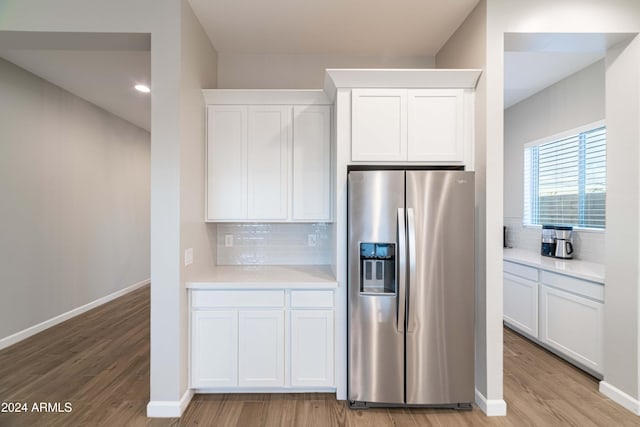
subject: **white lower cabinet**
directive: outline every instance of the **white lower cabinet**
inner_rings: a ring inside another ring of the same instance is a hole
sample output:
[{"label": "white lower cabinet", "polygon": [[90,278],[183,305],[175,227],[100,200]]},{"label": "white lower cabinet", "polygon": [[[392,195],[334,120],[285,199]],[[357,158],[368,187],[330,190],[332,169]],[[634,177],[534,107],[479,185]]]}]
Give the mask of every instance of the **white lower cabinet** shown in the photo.
[{"label": "white lower cabinet", "polygon": [[334,347],[333,342],[334,332],[333,311],[325,310],[291,310],[291,385],[296,386],[332,386],[334,382]]},{"label": "white lower cabinet", "polygon": [[276,311],[242,311],[238,312],[239,320],[239,334],[238,343],[239,349],[238,354],[239,358],[238,369],[238,386],[243,387],[278,387],[284,385],[284,312],[280,310]]},{"label": "white lower cabinet", "polygon": [[596,375],[603,374],[603,325],[604,285],[570,276],[519,264],[505,261],[503,279],[503,303],[504,321],[507,326],[522,333],[580,367]]},{"label": "white lower cabinet", "polygon": [[603,349],[602,345],[603,303],[547,286],[540,285],[540,340],[544,343],[587,368],[598,373],[602,372]]},{"label": "white lower cabinet", "polygon": [[190,374],[191,388],[215,391],[287,390],[296,391],[326,390],[335,387],[334,362],[334,290],[282,290],[266,291],[244,290],[195,290],[191,292]]},{"label": "white lower cabinet", "polygon": [[234,387],[238,385],[238,318],[237,311],[196,311],[192,312],[191,351],[191,367],[192,387],[197,388]]},{"label": "white lower cabinet", "polygon": [[503,309],[504,321],[511,326],[528,335],[535,337],[538,335],[538,283],[534,281],[513,275],[505,272],[503,278],[504,287],[503,292]]}]

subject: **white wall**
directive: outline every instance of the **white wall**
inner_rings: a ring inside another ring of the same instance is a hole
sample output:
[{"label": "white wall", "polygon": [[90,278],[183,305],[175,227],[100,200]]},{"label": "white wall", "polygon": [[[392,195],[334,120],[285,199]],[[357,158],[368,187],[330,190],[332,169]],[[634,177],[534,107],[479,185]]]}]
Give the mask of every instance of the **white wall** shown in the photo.
[{"label": "white wall", "polygon": [[[503,415],[506,410],[502,387],[502,293],[501,282],[496,280],[496,265],[501,265],[501,255],[496,253],[496,241],[486,237],[495,235],[495,222],[492,215],[497,203],[501,210],[501,187],[488,185],[491,176],[496,181],[495,175],[499,172],[501,181],[501,160],[495,156],[493,146],[487,136],[487,122],[486,118],[487,102],[486,39],[487,25],[486,21],[487,1],[481,1],[475,9],[436,55],[436,68],[475,68],[484,69],[475,92],[475,133],[474,137],[476,182],[476,307],[476,340],[475,387],[479,396],[475,401],[488,415]],[[495,167],[500,161],[500,168]]]},{"label": "white wall", "polygon": [[[504,222],[508,229],[508,244],[514,247],[538,251],[540,243],[540,230],[536,228],[526,228],[522,226],[523,212],[523,170],[524,144],[547,137],[591,123],[605,119],[605,62],[601,60],[566,78],[509,108],[504,111]],[[595,262],[604,263],[604,232],[574,231],[575,258]]]},{"label": "white wall", "polygon": [[640,281],[639,275],[640,257],[640,45],[640,36],[636,36],[630,44],[611,49],[607,55],[607,88],[606,103],[608,132],[607,137],[607,196],[606,200],[607,218],[605,308],[604,346],[605,350],[603,391],[607,394],[616,389],[624,393],[632,399],[630,407],[640,416],[640,340],[639,315]]},{"label": "white wall", "polygon": [[0,284],[0,339],[106,296],[149,278],[149,193],[150,137],[149,133],[61,89],[0,58],[0,127],[1,131],[0,160]]},{"label": "white wall", "polygon": [[[489,0],[487,11],[488,28],[487,39],[488,58],[487,71],[489,77],[487,110],[488,140],[493,144],[501,163],[503,147],[504,34],[512,32],[534,33],[540,32],[640,33],[640,3],[636,0],[538,0],[534,2],[526,0]],[[640,414],[640,388],[638,346],[640,341],[638,333],[639,313],[638,288],[640,284],[637,258],[631,259],[625,255],[630,246],[635,253],[640,241],[640,235],[627,233],[623,238],[624,227],[633,225],[622,211],[612,211],[610,203],[619,198],[619,202],[636,206],[640,197],[637,191],[614,190],[610,170],[620,168],[624,170],[631,164],[636,171],[640,165],[640,160],[635,153],[621,166],[608,162],[607,209],[607,224],[617,223],[621,228],[620,237],[614,238],[612,229],[608,226],[606,241],[607,251],[605,267],[607,272],[605,288],[605,317],[604,334],[605,338],[604,355],[604,383],[620,393],[607,393],[620,403],[631,402]],[[638,116],[634,114],[633,121],[625,124],[611,119],[614,111],[624,111],[626,105],[635,105],[640,95],[636,89],[610,91],[609,57],[607,63],[607,88],[606,99],[608,142],[608,157],[612,150],[620,150],[620,157],[624,156],[626,144],[639,145],[637,126]],[[618,79],[617,87],[637,88],[638,70],[619,65],[628,72],[615,72]],[[612,322],[620,311],[633,324],[620,326],[619,322]],[[496,175],[487,180],[487,187],[495,185],[502,189],[502,180]],[[500,202],[500,210],[492,209],[487,215],[501,221],[503,212]],[[639,53],[636,47],[627,52],[631,65]],[[623,268],[622,276],[612,274],[613,268]],[[622,359],[616,355],[627,350],[631,353]],[[620,239],[626,239],[624,245],[618,246]],[[502,250],[496,246],[495,253],[499,254]],[[499,228],[494,237],[500,239]],[[615,343],[610,341],[610,337],[616,337]],[[630,188],[637,188],[635,181]],[[634,219],[637,225],[638,215]],[[618,262],[612,262],[618,256]]]},{"label": "white wall", "polygon": [[390,56],[384,57],[333,55],[276,55],[236,54],[220,53],[219,58],[219,68],[218,87],[225,89],[323,89],[326,68],[434,68],[434,58],[430,56],[418,57],[404,57]]}]

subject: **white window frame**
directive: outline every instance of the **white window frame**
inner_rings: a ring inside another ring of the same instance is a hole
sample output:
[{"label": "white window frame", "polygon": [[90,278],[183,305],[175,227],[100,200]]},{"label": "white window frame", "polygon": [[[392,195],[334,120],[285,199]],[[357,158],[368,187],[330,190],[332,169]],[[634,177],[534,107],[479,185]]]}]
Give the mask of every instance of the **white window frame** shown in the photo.
[{"label": "white window frame", "polygon": [[[525,222],[526,215],[525,210],[524,173],[525,168],[524,161],[524,153],[527,148],[571,137],[581,133],[596,129],[602,127],[606,127],[606,120],[603,119],[593,122],[571,129],[557,133],[553,135],[528,142],[523,145],[523,151],[522,155],[523,163],[523,197],[522,204],[523,210],[522,221],[525,228],[541,229],[543,225],[537,224],[529,224]],[[604,229],[596,228],[587,228],[573,225],[573,229],[575,230],[599,233],[604,233],[606,230],[606,224]]]}]

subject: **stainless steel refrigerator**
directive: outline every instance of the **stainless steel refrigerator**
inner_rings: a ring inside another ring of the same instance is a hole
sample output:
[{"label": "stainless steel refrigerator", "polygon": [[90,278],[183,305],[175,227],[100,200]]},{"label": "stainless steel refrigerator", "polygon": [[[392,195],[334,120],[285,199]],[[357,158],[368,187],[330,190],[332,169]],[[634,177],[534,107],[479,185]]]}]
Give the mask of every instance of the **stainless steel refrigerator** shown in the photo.
[{"label": "stainless steel refrigerator", "polygon": [[349,235],[348,308],[348,397],[351,407],[410,405],[439,406],[469,409],[474,397],[474,172],[439,170],[350,170],[348,177],[348,231]]}]

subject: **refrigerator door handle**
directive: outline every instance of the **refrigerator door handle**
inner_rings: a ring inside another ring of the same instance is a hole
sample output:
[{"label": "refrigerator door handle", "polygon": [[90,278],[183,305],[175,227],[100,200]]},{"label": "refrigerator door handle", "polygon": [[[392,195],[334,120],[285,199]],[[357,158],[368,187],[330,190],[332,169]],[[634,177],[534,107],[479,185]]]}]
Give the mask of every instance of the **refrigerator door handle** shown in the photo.
[{"label": "refrigerator door handle", "polygon": [[414,322],[410,314],[414,313],[411,295],[411,286],[413,285],[416,275],[416,247],[415,224],[415,220],[413,208],[407,208],[407,224],[408,230],[407,234],[408,242],[408,253],[409,271],[407,283],[406,297],[407,301],[406,307],[407,331],[409,333],[413,332],[414,326]]},{"label": "refrigerator door handle", "polygon": [[404,208],[397,208],[397,229],[398,251],[398,257],[399,263],[398,268],[399,272],[398,277],[397,314],[397,332],[404,332],[405,322],[405,312],[406,276],[406,235],[405,212]]}]

